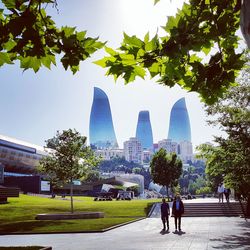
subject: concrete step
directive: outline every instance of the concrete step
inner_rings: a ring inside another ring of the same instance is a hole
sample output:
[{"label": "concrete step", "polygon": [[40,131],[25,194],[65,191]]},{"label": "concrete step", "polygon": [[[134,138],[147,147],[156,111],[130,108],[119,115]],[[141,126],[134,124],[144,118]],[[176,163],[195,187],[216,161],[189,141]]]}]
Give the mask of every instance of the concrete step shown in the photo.
[{"label": "concrete step", "polygon": [[[200,203],[196,202],[190,202],[184,201],[185,213],[182,215],[185,217],[217,217],[221,216],[228,217],[232,217],[243,216],[243,212],[241,206],[239,202],[222,203],[214,202],[204,202]],[[161,212],[160,211],[160,203],[156,203],[153,207],[149,217],[154,218],[160,217]],[[246,209],[246,205],[247,204],[243,203],[244,209]],[[171,209],[173,203],[169,203]]]},{"label": "concrete step", "polygon": [[184,217],[195,217],[193,216],[200,217],[221,216],[229,216],[227,217],[234,216],[243,216],[243,212],[240,203],[236,202],[226,203],[185,203],[184,201],[185,210]]}]

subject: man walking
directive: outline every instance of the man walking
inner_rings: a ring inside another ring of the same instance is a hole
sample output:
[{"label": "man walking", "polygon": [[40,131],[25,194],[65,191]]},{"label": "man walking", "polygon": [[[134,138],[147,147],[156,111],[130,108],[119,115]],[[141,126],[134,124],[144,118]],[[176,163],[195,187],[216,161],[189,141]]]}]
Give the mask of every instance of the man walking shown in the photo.
[{"label": "man walking", "polygon": [[224,187],[223,183],[220,183],[217,190],[218,194],[219,202],[221,202],[221,200],[223,204],[223,198],[224,191]]},{"label": "man walking", "polygon": [[231,193],[231,192],[230,188],[224,188],[224,193],[226,201],[229,203],[229,197]]},{"label": "man walking", "polygon": [[168,202],[167,204],[165,198],[162,199],[161,210],[161,217],[163,225],[163,227],[162,231],[165,231],[166,229],[166,221],[167,223],[167,231],[169,231],[169,216],[170,212],[169,211],[169,207]]},{"label": "man walking", "polygon": [[174,216],[175,222],[175,231],[177,231],[177,223],[178,225],[178,230],[181,231],[181,217],[184,212],[184,205],[179,195],[177,195],[173,203],[172,212]]}]

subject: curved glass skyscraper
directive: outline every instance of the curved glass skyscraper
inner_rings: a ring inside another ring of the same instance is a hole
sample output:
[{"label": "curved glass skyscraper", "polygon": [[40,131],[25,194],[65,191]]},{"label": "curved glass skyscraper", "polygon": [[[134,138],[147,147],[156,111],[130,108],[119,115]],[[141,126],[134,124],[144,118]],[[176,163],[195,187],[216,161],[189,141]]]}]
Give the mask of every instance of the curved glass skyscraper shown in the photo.
[{"label": "curved glass skyscraper", "polygon": [[140,111],[139,113],[137,126],[136,133],[136,138],[141,142],[143,150],[144,149],[152,149],[153,145],[153,138],[151,124],[150,120],[149,111]]},{"label": "curved glass skyscraper", "polygon": [[92,106],[91,110],[90,119],[89,134],[90,144],[95,146],[98,148],[114,148],[118,147],[116,136],[115,134],[110,107],[109,101],[107,96],[104,91],[103,91],[99,88],[95,87],[94,90],[94,94]]},{"label": "curved glass skyscraper", "polygon": [[173,105],[170,116],[170,121],[168,135],[168,139],[170,139],[175,142],[179,143],[181,141],[187,141],[191,142],[191,135],[190,122],[188,112],[186,106],[185,98],[181,98]]}]

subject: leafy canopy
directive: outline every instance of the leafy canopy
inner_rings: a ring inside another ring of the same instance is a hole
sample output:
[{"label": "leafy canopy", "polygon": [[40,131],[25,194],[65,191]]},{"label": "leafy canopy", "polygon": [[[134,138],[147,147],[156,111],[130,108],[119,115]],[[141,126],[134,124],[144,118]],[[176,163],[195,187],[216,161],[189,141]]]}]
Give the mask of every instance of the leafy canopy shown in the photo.
[{"label": "leafy canopy", "polygon": [[154,182],[155,183],[163,186],[170,187],[168,186],[173,187],[177,185],[178,184],[178,180],[182,173],[182,163],[175,153],[171,154],[167,154],[166,150],[161,148],[159,151],[154,154],[150,163],[151,175]]},{"label": "leafy canopy", "polygon": [[51,181],[51,185],[61,185],[69,183],[71,188],[70,190],[71,202],[71,212],[74,213],[73,202],[73,180],[84,179],[87,175],[90,170],[94,167],[98,165],[99,161],[94,155],[94,152],[90,148],[86,146],[86,137],[81,135],[75,130],[69,129],[61,132],[57,131],[56,136],[46,141],[46,145],[49,150],[48,155],[40,160],[40,166],[38,167],[38,171]]},{"label": "leafy canopy", "polygon": [[77,32],[75,27],[66,27],[57,28],[52,18],[46,14],[46,9],[47,4],[51,4],[57,6],[56,0],[2,0],[5,9],[0,9],[0,66],[7,64],[11,64],[16,61],[20,61],[20,67],[26,70],[30,68],[37,72],[42,65],[50,69],[52,64],[56,65],[56,55],[60,55],[61,59],[60,60],[66,71],[69,67],[74,74],[79,70],[79,63],[89,57],[97,50],[103,47],[104,43],[100,42],[97,38],[86,37],[86,31]]},{"label": "leafy canopy", "polygon": [[46,175],[52,174],[56,179],[62,183],[72,183],[73,180],[82,179],[85,177],[89,170],[90,170],[99,163],[99,160],[94,156],[94,152],[88,147],[86,145],[86,137],[81,135],[75,130],[69,129],[61,132],[57,131],[57,135],[46,141],[46,146],[49,150],[48,156],[44,157],[40,162],[40,171]]},{"label": "leafy canopy", "polygon": [[211,118],[209,122],[211,124],[215,124],[220,126],[222,130],[226,132],[227,137],[215,137],[215,141],[218,146],[206,145],[202,145],[199,147],[200,153],[200,157],[206,158],[206,171],[211,182],[214,187],[223,180],[228,185],[233,188],[239,193],[245,197],[247,197],[250,203],[250,71],[249,68],[244,69],[239,80],[239,85],[231,88],[227,94],[217,103],[211,106],[207,107],[207,113]]},{"label": "leafy canopy", "polygon": [[[236,53],[239,43],[239,38],[235,33],[239,29],[240,19],[240,0],[227,0],[223,1],[213,0],[190,0],[190,4],[184,3],[182,9],[178,11],[176,15],[168,17],[166,25],[162,26],[165,32],[165,36],[159,38],[157,34],[151,39],[148,32],[142,40],[135,36],[130,36],[124,32],[124,38],[120,47],[116,51],[106,46],[105,49],[108,55],[94,63],[103,67],[108,68],[107,75],[113,75],[115,80],[119,77],[123,77],[126,83],[132,82],[138,77],[144,78],[147,71],[152,78],[158,75],[160,84],[172,87],[177,84],[188,91],[194,91],[198,92],[202,100],[209,104],[213,103],[231,86],[235,85],[235,79],[239,70],[243,67],[244,61],[241,53]],[[155,0],[155,4],[159,1],[160,0]],[[207,59],[203,59],[205,55]]]}]

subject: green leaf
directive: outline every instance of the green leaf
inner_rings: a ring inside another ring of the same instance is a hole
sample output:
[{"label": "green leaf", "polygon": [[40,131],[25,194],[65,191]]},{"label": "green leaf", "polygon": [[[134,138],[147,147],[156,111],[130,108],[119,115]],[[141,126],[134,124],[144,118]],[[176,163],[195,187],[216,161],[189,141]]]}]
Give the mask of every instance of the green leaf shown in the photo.
[{"label": "green leaf", "polygon": [[149,32],[147,32],[147,33],[144,37],[144,42],[145,44],[148,43],[149,39]]},{"label": "green leaf", "polygon": [[98,65],[104,68],[107,66],[107,61],[111,58],[109,57],[105,57],[101,59],[93,62],[94,63],[97,65]]},{"label": "green leaf", "polygon": [[85,39],[86,31],[81,31],[83,32],[77,32],[77,39],[81,41],[83,41]]},{"label": "green leaf", "polygon": [[16,0],[2,0],[3,4],[7,7],[5,8],[11,9],[15,9],[16,4]]},{"label": "green leaf", "polygon": [[31,57],[30,56],[26,57],[20,57],[21,67],[22,69],[23,67],[25,71],[26,70],[30,68],[32,68],[33,69],[35,73],[40,69],[41,64],[41,60],[35,57]]},{"label": "green leaf", "polygon": [[208,55],[211,50],[211,47],[203,47],[202,50],[205,54],[206,55]]},{"label": "green leaf", "polygon": [[75,65],[70,67],[72,72],[73,72],[74,75],[78,70],[79,72],[79,65]]},{"label": "green leaf", "polygon": [[134,56],[130,54],[121,54],[119,55],[122,60],[124,61],[128,60],[126,61],[134,61]]},{"label": "green leaf", "polygon": [[169,16],[168,18],[167,25],[166,23],[165,28],[163,25],[164,30],[168,32],[170,32],[170,31],[173,27],[177,26],[177,22],[178,23],[176,18],[172,16]]},{"label": "green leaf", "polygon": [[197,62],[201,62],[202,59],[195,54],[192,54],[190,57],[189,63],[190,62],[191,63],[195,62],[199,61]]},{"label": "green leaf", "polygon": [[62,27],[62,31],[64,32],[66,38],[67,36],[67,38],[70,37],[73,33],[74,35],[74,32],[76,28],[74,27],[70,27],[64,26],[66,27]]},{"label": "green leaf", "polygon": [[154,0],[154,5],[155,5],[161,0]]},{"label": "green leaf", "polygon": [[48,56],[44,57],[42,57],[41,60],[42,64],[46,67],[50,69],[51,65],[51,58]]},{"label": "green leaf", "polygon": [[17,43],[15,41],[11,40],[10,40],[4,44],[3,47],[5,49],[8,51],[9,51],[15,47]]},{"label": "green leaf", "polygon": [[153,63],[151,67],[150,66],[149,70],[151,77],[153,77],[157,75],[159,73],[160,69],[160,63]]},{"label": "green leaf", "polygon": [[124,37],[123,42],[126,44],[134,46],[139,48],[143,46],[144,43],[140,39],[135,36],[129,37],[131,36],[129,36],[125,33],[124,32]]},{"label": "green leaf", "polygon": [[146,43],[145,48],[146,51],[152,51],[157,49],[158,47],[158,41],[159,43],[158,38],[158,36],[156,35],[150,42]]},{"label": "green leaf", "polygon": [[109,47],[106,47],[105,45],[105,51],[112,56],[114,56],[118,54],[116,51]]},{"label": "green leaf", "polygon": [[160,63],[153,63],[151,67],[149,69],[150,72],[154,73],[158,73],[159,71]]},{"label": "green leaf", "polygon": [[47,55],[47,57],[49,57],[52,63],[56,66],[56,62],[55,55]]},{"label": "green leaf", "polygon": [[134,69],[135,74],[139,76],[144,79],[146,72],[144,68],[143,67],[135,66]]},{"label": "green leaf", "polygon": [[6,63],[9,64],[13,64],[13,63],[10,58],[9,54],[5,52],[0,52],[0,66],[1,66]]}]

